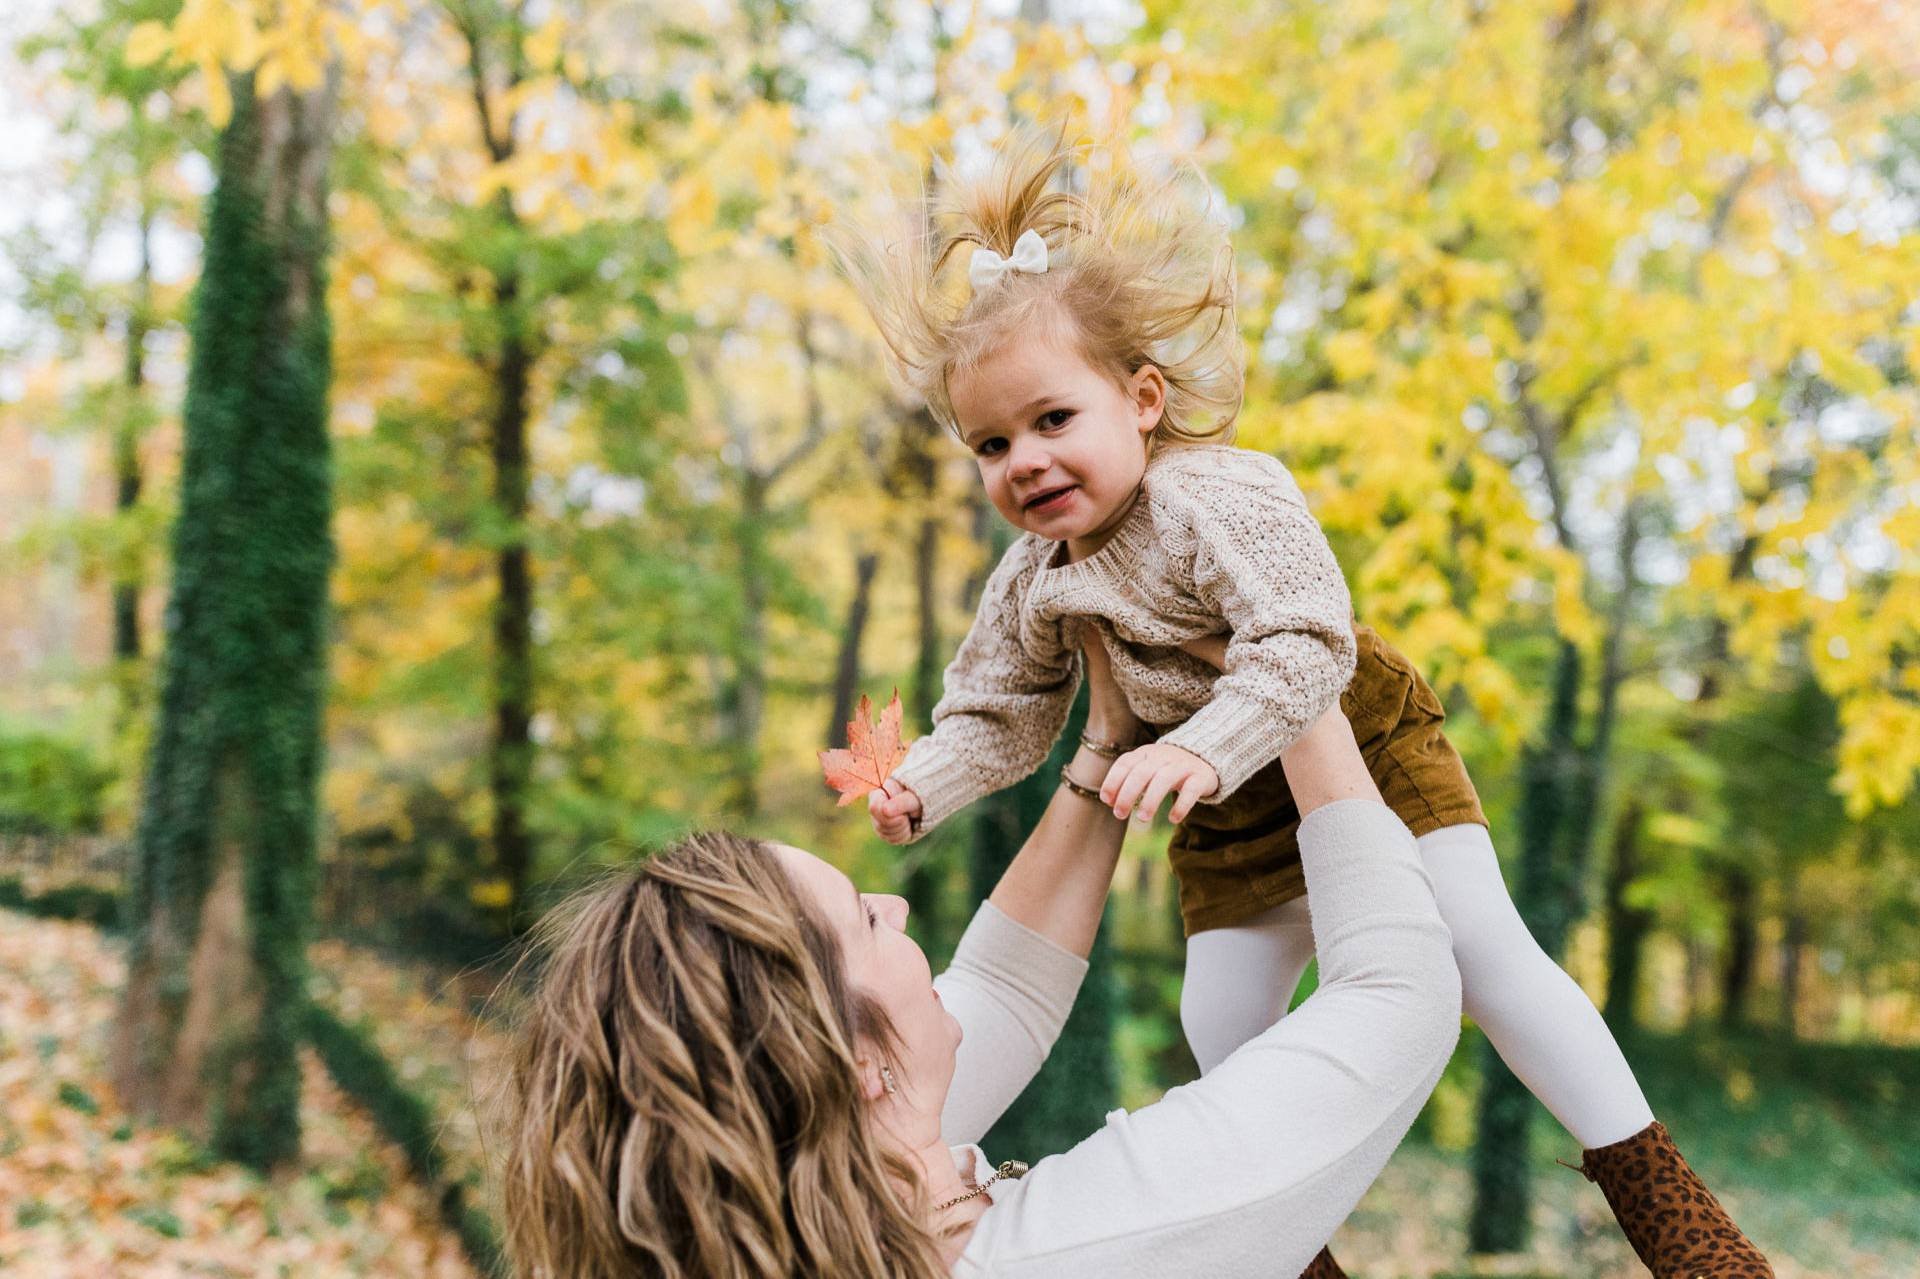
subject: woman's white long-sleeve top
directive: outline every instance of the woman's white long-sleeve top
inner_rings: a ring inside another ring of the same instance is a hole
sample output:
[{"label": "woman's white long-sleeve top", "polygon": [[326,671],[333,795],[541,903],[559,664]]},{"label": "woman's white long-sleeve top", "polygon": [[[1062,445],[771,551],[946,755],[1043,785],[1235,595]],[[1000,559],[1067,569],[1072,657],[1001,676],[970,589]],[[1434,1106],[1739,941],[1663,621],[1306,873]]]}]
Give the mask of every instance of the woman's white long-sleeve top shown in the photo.
[{"label": "woman's white long-sleeve top", "polygon": [[[1280,1023],[1247,1043],[1208,1075],[1135,1112],[1113,1111],[1104,1127],[1068,1151],[1039,1161],[1022,1180],[998,1182],[987,1191],[991,1201],[952,1272],[956,1276],[1125,1279],[1129,1276],[1265,1276],[1298,1274],[1350,1213],[1403,1137],[1436,1083],[1459,1037],[1460,991],[1452,947],[1412,837],[1388,808],[1369,801],[1345,801],[1318,809],[1301,826],[1302,855],[1321,976],[1316,993]],[[936,988],[964,1031],[942,1129],[964,1171],[990,1172],[976,1143],[1036,1073],[1056,1038],[1087,968],[1084,962],[1008,918],[984,903]]]}]

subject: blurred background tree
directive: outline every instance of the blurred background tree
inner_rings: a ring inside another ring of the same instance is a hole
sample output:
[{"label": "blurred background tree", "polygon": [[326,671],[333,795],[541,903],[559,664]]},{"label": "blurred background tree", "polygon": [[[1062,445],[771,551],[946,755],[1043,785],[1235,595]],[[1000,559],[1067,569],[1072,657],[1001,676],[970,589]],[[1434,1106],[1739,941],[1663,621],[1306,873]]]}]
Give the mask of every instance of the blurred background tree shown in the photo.
[{"label": "blurred background tree", "polygon": [[332,563],[328,406],[331,345],[326,300],[327,194],[338,77],[290,42],[281,55],[235,75],[228,86],[225,57],[215,63],[221,123],[215,185],[207,205],[204,266],[195,294],[184,417],[184,454],[157,722],[131,861],[128,975],[114,1047],[116,1087],[131,1110],[187,1128],[218,1154],[266,1169],[298,1152],[300,1068],[322,748],[327,583]]}]

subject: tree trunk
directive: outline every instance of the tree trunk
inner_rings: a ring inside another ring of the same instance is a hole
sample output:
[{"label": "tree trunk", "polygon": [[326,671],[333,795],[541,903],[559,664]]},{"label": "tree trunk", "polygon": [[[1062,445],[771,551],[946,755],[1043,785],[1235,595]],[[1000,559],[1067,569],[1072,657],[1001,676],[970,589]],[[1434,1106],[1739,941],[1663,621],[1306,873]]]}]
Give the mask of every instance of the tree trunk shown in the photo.
[{"label": "tree trunk", "polygon": [[980,485],[971,487],[967,508],[970,535],[976,544],[989,550],[989,555],[983,559],[977,570],[969,573],[963,582],[958,604],[961,609],[970,609],[978,599],[995,564],[991,552],[994,547],[1006,544],[994,542],[993,529],[1000,518]]},{"label": "tree trunk", "polygon": [[252,75],[233,77],[235,112],[221,139],[194,312],[179,512],[173,532],[173,574],[159,719],[148,765],[133,864],[127,982],[114,1032],[113,1075],[122,1102],[136,1112],[184,1127],[215,1152],[263,1168],[292,1159],[299,1149],[299,1046],[314,879],[317,782],[320,769],[331,491],[326,404],[330,367],[325,291],[326,191],[336,73],[320,91],[254,100]]},{"label": "tree trunk", "polygon": [[[1550,711],[1543,742],[1527,751],[1522,761],[1520,819],[1522,850],[1516,905],[1538,944],[1557,962],[1563,955],[1570,930],[1585,912],[1584,887],[1612,759],[1611,747],[1625,672],[1625,643],[1638,588],[1634,562],[1640,536],[1641,514],[1631,502],[1623,511],[1617,546],[1620,581],[1603,645],[1592,730],[1584,745],[1577,741],[1583,660],[1575,643],[1559,638]],[[1469,1230],[1472,1252],[1512,1252],[1526,1245],[1530,1229],[1530,1122],[1535,1109],[1531,1094],[1498,1057],[1489,1040],[1485,1045],[1481,1121],[1475,1149],[1475,1200]],[[1622,988],[1630,999],[1633,985]]]},{"label": "tree trunk", "polygon": [[730,767],[728,806],[743,822],[758,814],[758,740],[765,698],[765,629],[769,598],[766,538],[767,514],[767,480],[757,472],[747,471],[744,477],[739,532],[742,615],[736,643],[734,669],[727,718],[733,740],[728,744]]},{"label": "tree trunk", "polygon": [[909,432],[906,469],[922,514],[915,537],[916,651],[911,694],[911,712],[919,725],[924,727],[939,696],[943,657],[938,625],[937,582],[937,553],[942,521],[937,513],[939,425],[924,407],[915,413]]},{"label": "tree trunk", "polygon": [[[135,286],[135,299],[128,313],[123,372],[129,399],[126,415],[116,425],[114,441],[114,464],[116,481],[116,510],[123,518],[137,506],[142,486],[138,447],[141,430],[141,399],[145,384],[144,341],[151,328],[152,266],[151,258],[152,214],[143,209],[138,229],[140,260]],[[124,667],[138,662],[142,651],[139,612],[141,578],[137,557],[123,552],[115,566],[112,587],[114,630],[113,652],[116,662]],[[122,714],[126,713],[129,698],[122,696]]]},{"label": "tree trunk", "polygon": [[1757,888],[1753,877],[1741,867],[1729,867],[1723,876],[1724,896],[1728,911],[1728,943],[1721,972],[1720,993],[1720,1022],[1723,1029],[1732,1030],[1744,1026],[1758,947],[1756,911]]},{"label": "tree trunk", "polygon": [[856,557],[854,593],[849,605],[837,663],[827,739],[830,748],[844,748],[848,743],[847,725],[852,717],[859,692],[862,641],[870,611],[872,586],[880,558],[873,552],[863,552]]},{"label": "tree trunk", "polygon": [[[494,505],[502,539],[496,553],[496,595],[492,619],[494,720],[489,763],[489,781],[493,813],[493,844],[497,866],[508,887],[505,924],[515,931],[529,921],[528,895],[534,858],[533,839],[525,816],[535,754],[531,734],[533,693],[532,616],[533,590],[526,524],[529,485],[528,402],[532,358],[525,338],[518,271],[510,267],[495,278],[495,313],[502,333],[492,369],[495,399],[490,431]],[[501,216],[510,221],[513,215],[509,206]]]},{"label": "tree trunk", "polygon": [[1706,942],[1697,937],[1688,937],[1685,947],[1685,999],[1682,1019],[1683,1025],[1690,1025],[1699,1017],[1703,1016],[1713,978],[1710,971],[1712,957]]},{"label": "tree trunk", "polygon": [[[938,623],[937,554],[941,523],[937,511],[939,424],[924,407],[916,411],[908,427],[903,467],[922,513],[914,542],[914,571],[916,610],[916,649],[907,710],[909,718],[922,732],[930,725],[932,709],[939,699],[943,660]],[[932,840],[918,847],[906,864],[901,890],[909,905],[909,919],[917,919],[921,943],[938,954],[945,950],[943,889],[950,863],[943,842]]]},{"label": "tree trunk", "polygon": [[[1543,741],[1527,748],[1522,760],[1519,822],[1522,845],[1515,902],[1541,948],[1557,959],[1563,950],[1577,891],[1577,881],[1570,883],[1563,832],[1571,811],[1579,806],[1584,768],[1574,741],[1582,660],[1576,645],[1560,640],[1550,710]],[[1474,1253],[1509,1252],[1524,1248],[1529,1235],[1531,1094],[1499,1058],[1490,1041],[1483,1041],[1483,1081],[1478,1103],[1478,1127],[1473,1159],[1475,1197],[1469,1223],[1469,1247]]]},{"label": "tree trunk", "polygon": [[1782,948],[1781,1029],[1788,1039],[1797,1039],[1797,1011],[1799,1004],[1802,972],[1801,965],[1802,954],[1809,934],[1808,918],[1799,909],[1790,909],[1786,916]]},{"label": "tree trunk", "polygon": [[1631,906],[1626,899],[1627,890],[1640,871],[1640,840],[1643,810],[1638,800],[1628,803],[1619,818],[1614,835],[1613,854],[1606,884],[1606,906],[1608,949],[1608,978],[1603,1017],[1616,1032],[1635,1025],[1635,998],[1638,990],[1643,947],[1653,920],[1652,912]]}]

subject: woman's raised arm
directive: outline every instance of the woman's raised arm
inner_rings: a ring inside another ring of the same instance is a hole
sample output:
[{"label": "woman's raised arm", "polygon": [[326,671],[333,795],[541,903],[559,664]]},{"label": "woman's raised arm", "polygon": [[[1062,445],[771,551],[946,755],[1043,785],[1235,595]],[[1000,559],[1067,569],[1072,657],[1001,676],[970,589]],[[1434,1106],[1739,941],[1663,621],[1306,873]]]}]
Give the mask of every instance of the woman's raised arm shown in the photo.
[{"label": "woman's raised arm", "polygon": [[[1061,785],[1057,788],[1043,816],[988,898],[1005,915],[1083,959],[1091,950],[1127,826],[1102,803]],[[1090,634],[1082,653],[1090,699],[1086,739],[1130,748],[1139,732],[1139,724],[1113,679],[1108,656],[1098,636]],[[1066,768],[1067,777],[1097,792],[1110,759],[1080,745]]]},{"label": "woman's raised arm", "polygon": [[[1126,826],[1105,804],[1060,786],[1034,830],[975,917],[936,988],[963,1030],[954,1079],[942,1113],[942,1133],[950,1145],[978,1141],[1033,1078],[1056,1040],[1083,979]],[[1091,701],[1086,733],[1095,742],[1131,744],[1139,728],[1112,680],[1105,653],[1096,637],[1085,656]],[[1068,775],[1087,788],[1098,788],[1108,760],[1082,748],[1068,766]]]}]

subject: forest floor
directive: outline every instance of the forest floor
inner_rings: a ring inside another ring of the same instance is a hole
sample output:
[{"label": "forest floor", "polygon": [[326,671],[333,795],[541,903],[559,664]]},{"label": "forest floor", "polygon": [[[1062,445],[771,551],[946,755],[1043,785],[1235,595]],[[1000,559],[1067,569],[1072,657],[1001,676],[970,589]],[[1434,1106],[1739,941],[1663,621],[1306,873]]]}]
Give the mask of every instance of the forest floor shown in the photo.
[{"label": "forest floor", "polygon": [[25,1279],[139,1279],[260,1276],[406,1276],[410,1279],[474,1279],[456,1237],[443,1227],[430,1194],[410,1178],[404,1158],[338,1090],[310,1050],[305,1057],[301,1115],[303,1148],[298,1165],[268,1179],[210,1158],[171,1132],[131,1122],[116,1106],[105,1076],[106,1039],[123,973],[119,944],[92,927],[0,911],[0,1273]]},{"label": "forest floor", "polygon": [[[1668,1125],[1678,1146],[1742,1229],[1767,1253],[1781,1279],[1907,1279],[1920,1274],[1920,1049],[1782,1042],[1762,1037],[1642,1033],[1622,1041],[1655,1115]],[[1334,1239],[1334,1254],[1353,1273],[1373,1279],[1427,1279],[1474,1274],[1604,1279],[1644,1279],[1647,1273],[1625,1242],[1597,1186],[1554,1160],[1580,1163],[1580,1145],[1541,1109],[1533,1126],[1533,1239],[1522,1254],[1465,1261],[1471,1201],[1470,1124],[1483,1041],[1471,1027],[1421,1123]]]},{"label": "forest floor", "polygon": [[[91,928],[0,911],[0,1272],[32,1276],[471,1276],[474,1272],[398,1153],[309,1058],[303,1104],[304,1152],[299,1166],[269,1180],[208,1160],[175,1136],[132,1123],[117,1112],[104,1079],[104,1046],[121,972],[117,941]],[[1900,1279],[1920,1273],[1920,1050],[1778,1043],[1764,1039],[1641,1035],[1626,1046],[1653,1105],[1702,1175],[1774,1262],[1781,1279]],[[1435,1279],[1479,1273],[1561,1279],[1641,1279],[1645,1275],[1620,1237],[1597,1187],[1553,1160],[1579,1161],[1578,1144],[1544,1116],[1534,1129],[1534,1236],[1527,1252],[1467,1264],[1464,1241],[1471,1197],[1468,1143],[1479,1045],[1471,1029],[1419,1126],[1334,1240],[1334,1255],[1362,1279]],[[481,1018],[493,979],[400,963],[332,940],[312,949],[315,994],[344,1021],[365,1027],[406,1087],[433,1106],[447,1177],[484,1205],[483,1080],[498,1078],[499,1032]]]}]

